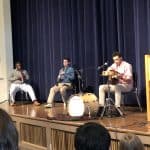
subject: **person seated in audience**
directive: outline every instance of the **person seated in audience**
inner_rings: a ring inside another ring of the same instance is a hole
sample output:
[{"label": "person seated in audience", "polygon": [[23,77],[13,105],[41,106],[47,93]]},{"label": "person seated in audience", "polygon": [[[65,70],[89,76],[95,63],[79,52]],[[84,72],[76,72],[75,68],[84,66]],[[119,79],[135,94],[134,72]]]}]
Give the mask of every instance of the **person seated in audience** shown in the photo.
[{"label": "person seated in audience", "polygon": [[15,96],[17,92],[21,90],[28,93],[34,105],[38,106],[39,105],[41,104],[38,102],[33,89],[31,86],[32,85],[27,84],[27,82],[29,79],[29,75],[27,71],[23,69],[22,68],[21,64],[20,62],[16,62],[15,67],[16,67],[11,74],[10,79],[9,79],[11,83],[10,89],[10,93],[11,105],[12,107],[15,103]]},{"label": "person seated in audience", "polygon": [[74,140],[75,149],[78,150],[109,150],[111,140],[110,135],[107,129],[101,125],[93,122],[88,122],[90,123],[86,123],[77,128],[75,136],[75,142]]},{"label": "person seated in audience", "polygon": [[127,133],[129,134],[125,134],[120,141],[120,143],[119,150],[144,150],[144,146],[138,136],[134,135],[135,134]]},{"label": "person seated in audience", "polygon": [[0,150],[19,150],[18,141],[18,133],[16,128],[11,118],[7,112],[0,108]]},{"label": "person seated in audience", "polygon": [[66,94],[68,93],[66,93],[68,89],[72,89],[73,88],[72,86],[72,82],[74,79],[74,69],[70,66],[70,62],[71,62],[69,58],[64,58],[63,61],[63,66],[60,70],[57,78],[57,82],[51,89],[50,87],[49,97],[48,95],[47,105],[46,103],[45,107],[52,107],[53,105],[52,106],[54,99],[54,97],[57,92],[60,92],[62,99],[65,105],[66,103]]}]

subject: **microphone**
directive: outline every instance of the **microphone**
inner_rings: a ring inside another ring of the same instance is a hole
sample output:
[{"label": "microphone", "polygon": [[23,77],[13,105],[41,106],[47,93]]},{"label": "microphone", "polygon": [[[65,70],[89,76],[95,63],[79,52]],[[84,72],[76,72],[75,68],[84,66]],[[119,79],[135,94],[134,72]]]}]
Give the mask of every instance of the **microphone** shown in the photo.
[{"label": "microphone", "polygon": [[106,62],[102,65],[97,67],[97,70],[99,70],[105,67],[106,66],[108,66],[108,62]]}]

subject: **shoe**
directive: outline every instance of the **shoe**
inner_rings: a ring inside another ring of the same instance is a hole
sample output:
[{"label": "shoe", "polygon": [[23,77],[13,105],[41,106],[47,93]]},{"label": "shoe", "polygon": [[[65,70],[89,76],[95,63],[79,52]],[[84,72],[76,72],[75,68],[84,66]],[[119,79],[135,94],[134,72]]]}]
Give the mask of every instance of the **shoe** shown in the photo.
[{"label": "shoe", "polygon": [[102,107],[99,107],[97,114],[98,117],[100,117],[102,112],[104,108],[105,107],[100,106]]},{"label": "shoe", "polygon": [[41,104],[36,100],[34,102],[33,100],[33,105],[38,106]]},{"label": "shoe", "polygon": [[67,104],[64,102],[63,104],[65,109],[67,106]]},{"label": "shoe", "polygon": [[52,108],[53,107],[51,103],[47,103],[49,104],[44,105],[44,107],[48,108]]},{"label": "shoe", "polygon": [[10,105],[11,106],[15,106],[16,105],[15,102],[11,102]]}]

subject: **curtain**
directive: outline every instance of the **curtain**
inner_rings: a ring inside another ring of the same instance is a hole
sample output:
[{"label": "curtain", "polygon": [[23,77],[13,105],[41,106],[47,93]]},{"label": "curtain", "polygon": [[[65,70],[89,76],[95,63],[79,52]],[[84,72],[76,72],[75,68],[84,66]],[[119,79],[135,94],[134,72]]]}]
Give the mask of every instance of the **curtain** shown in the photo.
[{"label": "curtain", "polygon": [[[137,73],[138,79],[138,87],[141,94],[141,99],[142,103],[145,103],[145,85],[144,62],[144,54],[150,53],[150,4],[149,0],[140,1],[142,0],[41,0],[11,0],[12,33],[13,35],[13,48],[14,62],[20,60],[24,66],[24,68],[28,70],[31,77],[31,82],[36,92],[37,97],[43,102],[47,99],[50,87],[55,84],[57,75],[62,63],[64,57],[71,57],[72,65],[81,69],[85,86],[92,86],[97,96],[98,96],[98,86],[105,81],[100,75],[102,70],[97,70],[98,66],[103,64],[108,61],[110,66],[112,62],[112,55],[113,51],[120,51],[122,54],[124,59],[133,65],[133,71]],[[129,99],[128,103],[134,104],[134,100]]]}]

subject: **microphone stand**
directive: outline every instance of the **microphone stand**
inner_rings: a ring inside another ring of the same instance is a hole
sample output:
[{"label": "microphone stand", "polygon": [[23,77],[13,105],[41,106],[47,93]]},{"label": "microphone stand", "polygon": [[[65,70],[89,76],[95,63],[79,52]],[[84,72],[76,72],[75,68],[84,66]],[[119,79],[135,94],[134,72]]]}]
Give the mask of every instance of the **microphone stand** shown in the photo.
[{"label": "microphone stand", "polygon": [[113,116],[113,111],[114,109],[118,111],[116,112],[118,112],[120,116],[123,116],[123,114],[121,110],[117,107],[115,105],[113,100],[110,95],[111,92],[110,89],[111,76],[108,76],[107,86],[108,86],[107,96],[104,107],[103,109],[100,117],[103,118],[103,117],[106,111],[106,116],[109,117],[113,117],[114,115]]},{"label": "microphone stand", "polygon": [[[81,76],[80,70],[75,70],[76,74],[77,74],[77,80],[78,80],[78,88],[79,88],[79,93],[83,92],[81,91],[81,88],[83,88],[83,81],[82,81],[82,76]],[[81,81],[82,81],[82,85],[81,85]],[[77,92],[77,89],[76,89],[76,92]],[[81,86],[82,86],[82,87]]]}]

